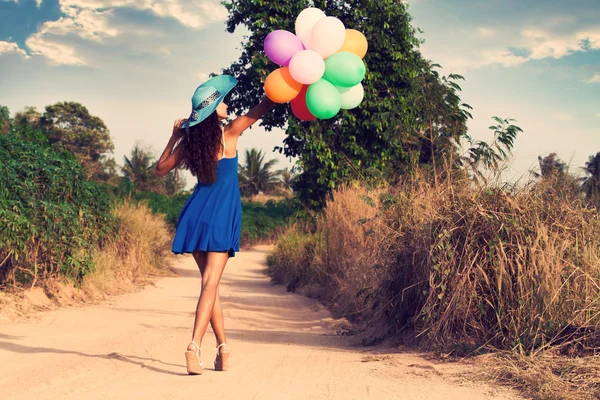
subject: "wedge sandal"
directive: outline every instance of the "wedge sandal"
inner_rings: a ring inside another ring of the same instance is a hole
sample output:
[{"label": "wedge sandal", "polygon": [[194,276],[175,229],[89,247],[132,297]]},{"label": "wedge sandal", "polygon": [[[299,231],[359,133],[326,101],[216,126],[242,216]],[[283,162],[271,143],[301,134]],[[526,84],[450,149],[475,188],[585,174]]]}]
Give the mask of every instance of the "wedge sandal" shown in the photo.
[{"label": "wedge sandal", "polygon": [[[214,363],[214,367],[215,371],[227,371],[229,368],[229,359],[230,355],[229,346],[225,343],[221,343],[216,349],[216,357]],[[221,354],[219,350],[221,346],[226,346],[228,351]]]},{"label": "wedge sandal", "polygon": [[196,351],[192,351],[188,350],[185,353],[186,359],[187,371],[189,375],[202,375],[203,371],[203,364],[200,360],[200,355],[201,349],[199,345],[193,341],[189,343],[196,346]]}]

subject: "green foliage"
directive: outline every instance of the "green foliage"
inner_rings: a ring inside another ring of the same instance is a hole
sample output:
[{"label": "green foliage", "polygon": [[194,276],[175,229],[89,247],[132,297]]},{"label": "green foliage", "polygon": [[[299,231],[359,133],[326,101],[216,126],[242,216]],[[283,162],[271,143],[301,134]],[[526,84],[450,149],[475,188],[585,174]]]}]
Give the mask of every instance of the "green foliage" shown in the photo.
[{"label": "green foliage", "polygon": [[295,199],[287,199],[276,202],[269,200],[265,204],[249,202],[242,202],[242,227],[241,240],[243,244],[252,244],[262,240],[273,239],[276,234],[289,223],[295,214],[297,209],[297,205]]},{"label": "green foliage", "polygon": [[170,226],[175,228],[180,212],[189,196],[189,192],[180,192],[174,195],[166,195],[154,192],[136,190],[135,184],[127,180],[123,180],[120,185],[116,186],[105,185],[105,187],[116,199],[129,199],[135,203],[146,202],[148,206],[154,213],[163,215]]},{"label": "green foliage", "polygon": [[114,148],[108,129],[103,120],[90,114],[86,107],[76,102],[60,102],[53,105],[47,106],[45,112],[39,121],[44,133],[48,138],[51,144],[55,144],[57,148],[67,150],[73,153],[84,167],[89,177],[93,177],[103,171],[103,163],[107,158],[107,153],[112,152]]},{"label": "green foliage", "polygon": [[586,162],[584,170],[587,175],[583,182],[582,187],[583,192],[590,198],[596,201],[600,200],[600,151],[593,156],[590,156],[588,162]]},{"label": "green foliage", "polygon": [[[287,124],[287,137],[281,150],[287,156],[298,157],[302,172],[294,186],[295,191],[303,202],[313,207],[321,207],[329,191],[340,184],[362,176],[362,172],[372,167],[390,176],[412,171],[423,153],[422,136],[440,148],[449,143],[449,139],[437,140],[441,134],[457,137],[465,131],[464,119],[469,116],[462,111],[453,76],[441,83],[431,64],[423,59],[418,50],[419,42],[410,23],[411,19],[403,2],[384,0],[316,1],[312,2],[287,0],[274,2],[247,0],[224,2],[229,11],[228,31],[232,32],[240,25],[244,25],[250,32],[239,60],[223,71],[241,80],[229,103],[235,113],[239,113],[256,103],[262,96],[263,82],[270,72],[277,68],[263,53],[263,42],[268,33],[276,29],[294,30],[295,17],[305,8],[313,5],[342,20],[346,26],[363,32],[369,41],[369,51],[365,59],[367,71],[364,81],[365,98],[361,106],[353,110],[340,112],[336,118],[308,123],[298,121],[291,113],[287,105],[279,106],[262,120],[262,124],[267,130]],[[432,106],[426,109],[419,102],[428,102]],[[427,136],[424,127],[426,122],[431,131]],[[444,118],[433,119],[443,111]]]},{"label": "green foliage", "polygon": [[5,134],[9,133],[10,129],[10,114],[9,109],[5,106],[0,106],[0,134]]},{"label": "green foliage", "polygon": [[0,230],[0,283],[29,282],[38,278],[58,275],[79,280],[93,268],[92,252],[108,235],[114,232],[116,225],[110,214],[110,198],[97,184],[85,180],[86,172],[71,153],[57,151],[53,148],[43,144],[23,140],[16,132],[0,137]]},{"label": "green foliage", "polygon": [[465,134],[464,136],[470,146],[467,150],[466,154],[459,160],[460,165],[467,165],[475,175],[475,179],[479,178],[483,178],[481,167],[491,170],[496,170],[501,162],[506,161],[512,153],[512,151],[517,134],[522,132],[521,128],[511,123],[516,121],[510,118],[504,119],[497,117],[493,117],[497,124],[489,127],[494,133],[494,139],[490,145],[484,141],[473,141],[469,135]]},{"label": "green foliage", "polygon": [[238,173],[240,184],[240,188],[242,195],[251,198],[261,192],[268,193],[272,191],[280,182],[278,178],[279,172],[270,171],[277,162],[274,158],[266,162],[264,160],[265,155],[262,151],[253,148],[245,151],[245,160],[244,165],[238,165]]}]

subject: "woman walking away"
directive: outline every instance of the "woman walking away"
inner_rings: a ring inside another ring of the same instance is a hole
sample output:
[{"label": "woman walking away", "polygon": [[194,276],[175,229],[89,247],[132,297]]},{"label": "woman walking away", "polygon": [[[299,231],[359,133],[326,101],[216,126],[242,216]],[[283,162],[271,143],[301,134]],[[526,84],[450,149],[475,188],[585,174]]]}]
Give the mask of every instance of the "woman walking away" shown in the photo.
[{"label": "woman walking away", "polygon": [[221,121],[227,117],[227,105],[221,101],[238,82],[233,76],[221,75],[212,78],[198,87],[192,98],[192,110],[190,118],[175,121],[172,135],[158,162],[156,174],[163,176],[182,163],[198,180],[198,184],[184,206],[179,217],[171,252],[178,254],[192,253],[201,273],[202,281],[201,293],[198,302],[191,341],[185,353],[188,373],[195,375],[202,374],[201,345],[209,320],[216,337],[216,357],[213,368],[218,371],[228,370],[230,352],[226,340],[221,302],[219,295],[219,282],[229,257],[234,257],[240,246],[241,220],[241,203],[238,176],[237,142],[241,133],[253,124],[275,105],[266,97],[246,114],[235,119],[223,127]]}]

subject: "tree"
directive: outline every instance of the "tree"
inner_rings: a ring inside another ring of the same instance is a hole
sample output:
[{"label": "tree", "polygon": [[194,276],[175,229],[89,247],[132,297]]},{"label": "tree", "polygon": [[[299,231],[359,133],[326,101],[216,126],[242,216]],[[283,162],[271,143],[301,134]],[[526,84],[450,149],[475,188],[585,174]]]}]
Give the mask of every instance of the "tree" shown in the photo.
[{"label": "tree", "polygon": [[39,124],[50,143],[60,150],[67,150],[73,153],[84,167],[89,178],[95,179],[106,172],[104,164],[108,159],[108,154],[112,152],[114,148],[109,132],[103,120],[90,114],[86,107],[76,102],[60,102],[53,105],[47,106],[44,113],[39,120]]},{"label": "tree", "polygon": [[297,177],[295,173],[287,167],[283,169],[278,171],[279,175],[280,183],[281,187],[287,191],[289,191],[292,189],[292,185]]},{"label": "tree", "polygon": [[183,179],[179,173],[179,168],[175,168],[175,169],[169,172],[165,177],[164,183],[165,193],[168,195],[174,195],[180,192],[185,188],[186,184],[185,179]]},{"label": "tree", "polygon": [[9,109],[5,106],[0,106],[0,134],[4,135],[9,133],[10,129],[10,114]]},{"label": "tree", "polygon": [[142,145],[138,143],[132,149],[129,157],[124,156],[124,166],[121,168],[125,178],[133,182],[138,190],[147,191],[151,191],[159,193],[163,193],[165,191],[161,180],[155,173],[155,164],[154,157],[149,149],[142,147]]},{"label": "tree", "polygon": [[517,121],[510,118],[504,119],[497,117],[492,117],[498,125],[493,125],[488,128],[494,132],[494,139],[490,145],[484,141],[475,141],[467,134],[463,135],[470,147],[466,150],[468,151],[458,159],[459,166],[466,166],[473,174],[474,181],[478,181],[479,177],[482,181],[486,181],[481,169],[485,169],[493,171],[497,170],[501,162],[506,161],[511,154],[517,134],[523,130],[512,123]]},{"label": "tree", "polygon": [[584,179],[582,186],[582,189],[587,196],[598,201],[600,193],[600,151],[593,156],[590,156],[588,161],[585,165],[584,170],[587,176]]},{"label": "tree", "polygon": [[262,152],[253,148],[245,151],[245,165],[238,165],[238,173],[242,195],[252,198],[259,193],[272,191],[279,183],[279,171],[276,172],[270,171],[277,162],[277,159],[272,159],[267,162],[264,161],[265,154]]},{"label": "tree", "polygon": [[330,120],[307,123],[292,117],[288,106],[278,106],[275,111],[264,118],[261,124],[268,130],[274,127],[283,127],[287,122],[286,138],[280,151],[287,156],[298,157],[303,172],[294,185],[294,189],[305,203],[316,208],[322,206],[329,191],[340,183],[360,176],[362,171],[375,168],[391,176],[411,169],[419,158],[420,148],[414,145],[414,134],[419,125],[419,111],[415,101],[420,95],[418,77],[430,73],[429,66],[418,50],[420,42],[415,35],[415,30],[410,24],[411,18],[403,2],[387,0],[307,1],[286,0],[273,2],[246,0],[224,2],[229,11],[227,30],[232,33],[239,25],[244,25],[250,31],[240,58],[223,72],[239,78],[238,88],[232,95],[229,103],[234,112],[239,113],[256,103],[262,96],[263,83],[268,74],[277,67],[266,58],[262,50],[265,37],[275,29],[294,30],[295,17],[305,8],[314,4],[330,15],[340,18],[346,26],[363,32],[369,41],[369,54],[364,58],[368,69],[364,80],[365,98],[360,108],[342,112]]},{"label": "tree", "polygon": [[556,153],[552,153],[547,156],[543,158],[540,156],[538,156],[538,160],[540,168],[540,172],[530,171],[534,176],[543,180],[554,179],[563,179],[567,174],[567,165],[558,157]]}]

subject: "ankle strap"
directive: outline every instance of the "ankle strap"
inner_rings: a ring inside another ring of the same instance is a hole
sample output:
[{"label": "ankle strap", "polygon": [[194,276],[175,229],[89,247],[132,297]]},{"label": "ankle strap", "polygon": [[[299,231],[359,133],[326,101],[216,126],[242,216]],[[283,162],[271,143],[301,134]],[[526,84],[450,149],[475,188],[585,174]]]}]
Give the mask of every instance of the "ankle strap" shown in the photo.
[{"label": "ankle strap", "polygon": [[229,349],[229,345],[228,347],[227,343],[224,343],[220,344],[216,349],[218,355],[219,348],[223,346],[227,346],[228,350]]},{"label": "ankle strap", "polygon": [[196,356],[198,355],[201,349],[199,345],[194,341],[193,340],[189,343],[192,344],[194,344],[196,347]]}]

